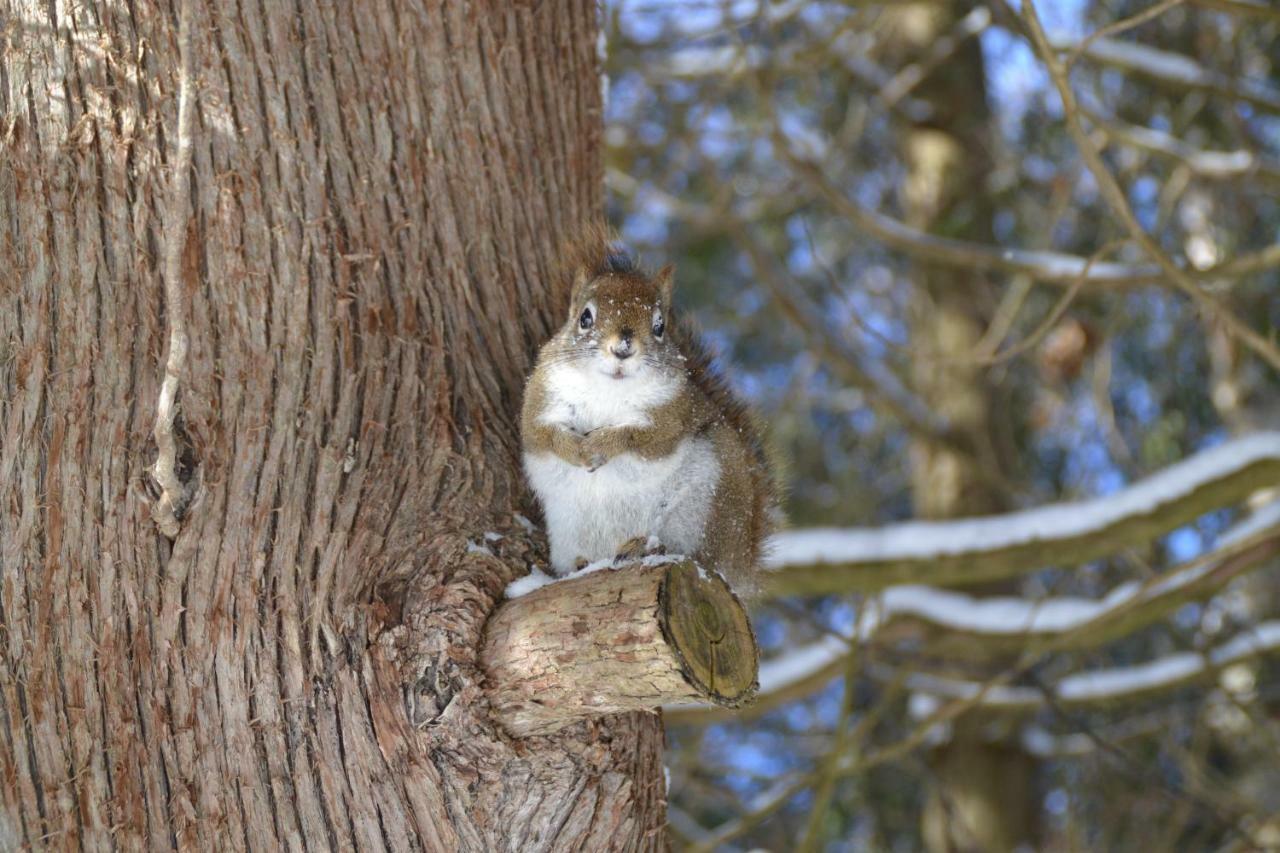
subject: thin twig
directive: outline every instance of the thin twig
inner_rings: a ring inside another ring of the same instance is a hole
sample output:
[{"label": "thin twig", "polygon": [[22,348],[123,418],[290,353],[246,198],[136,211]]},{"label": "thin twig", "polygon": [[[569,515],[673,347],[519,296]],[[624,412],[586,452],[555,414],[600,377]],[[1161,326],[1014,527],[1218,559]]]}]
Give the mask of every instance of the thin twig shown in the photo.
[{"label": "thin twig", "polygon": [[1241,824],[1241,814],[1232,812],[1230,804],[1223,804],[1212,789],[1191,774],[1193,785],[1184,785],[1167,778],[1167,774],[1152,771],[1123,747],[1106,738],[1083,716],[1061,705],[1053,688],[1043,682],[1032,670],[1026,674],[1034,687],[1040,691],[1048,708],[1056,715],[1082,733],[1096,745],[1101,753],[1112,756],[1120,768],[1138,784],[1172,800],[1185,802],[1217,822],[1226,831],[1238,835],[1250,843],[1257,843]]},{"label": "thin twig", "polygon": [[1128,240],[1119,240],[1109,243],[1089,258],[1086,267],[1055,304],[1037,328],[1021,340],[1002,351],[975,359],[982,366],[995,366],[1015,358],[1038,345],[1043,338],[1054,328],[1067,309],[1083,288],[1090,269],[1095,262]]}]

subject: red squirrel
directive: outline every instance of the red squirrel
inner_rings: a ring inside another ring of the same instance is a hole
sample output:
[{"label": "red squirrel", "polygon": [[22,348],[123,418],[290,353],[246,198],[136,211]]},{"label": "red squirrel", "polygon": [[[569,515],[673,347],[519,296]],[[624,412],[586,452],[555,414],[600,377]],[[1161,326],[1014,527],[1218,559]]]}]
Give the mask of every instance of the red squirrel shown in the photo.
[{"label": "red squirrel", "polygon": [[763,545],[776,506],[774,481],[756,422],[712,367],[709,356],[692,331],[675,320],[672,302],[674,275],[670,265],[651,275],[602,228],[595,228],[572,248],[567,266],[573,277],[568,320],[542,348],[525,390],[521,424],[525,471],[544,511],[554,573],[563,576],[587,563],[609,558],[630,559],[661,552],[686,554],[722,574],[739,593],[752,594]]}]

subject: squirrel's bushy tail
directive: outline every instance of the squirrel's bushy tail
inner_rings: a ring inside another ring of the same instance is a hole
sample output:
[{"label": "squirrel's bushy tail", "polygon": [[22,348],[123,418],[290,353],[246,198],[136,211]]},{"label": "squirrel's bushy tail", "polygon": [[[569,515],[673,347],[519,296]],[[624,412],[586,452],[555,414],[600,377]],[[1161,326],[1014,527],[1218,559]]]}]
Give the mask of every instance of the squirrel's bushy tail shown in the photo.
[{"label": "squirrel's bushy tail", "polygon": [[702,339],[695,325],[687,320],[682,319],[672,325],[690,379],[699,390],[710,399],[729,427],[735,431],[748,452],[751,489],[750,507],[744,531],[749,541],[749,566],[741,567],[753,574],[760,568],[765,552],[765,543],[778,525],[781,501],[776,470],[764,439],[764,432],[755,417],[736,395],[721,372],[717,369],[714,357]]}]

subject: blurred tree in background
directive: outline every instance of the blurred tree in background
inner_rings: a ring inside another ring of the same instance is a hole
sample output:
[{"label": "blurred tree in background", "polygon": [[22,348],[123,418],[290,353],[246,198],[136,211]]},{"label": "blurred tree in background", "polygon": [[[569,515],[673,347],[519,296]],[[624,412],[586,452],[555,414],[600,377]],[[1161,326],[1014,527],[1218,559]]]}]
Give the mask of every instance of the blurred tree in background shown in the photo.
[{"label": "blurred tree in background", "polygon": [[[1280,845],[1280,684],[1273,652],[1280,644],[1280,512],[1275,508],[1280,402],[1280,9],[1266,0],[1078,0],[1035,4],[611,0],[607,5],[607,157],[612,221],[650,261],[675,261],[680,298],[735,367],[734,379],[766,419],[786,472],[790,532],[779,538],[775,592],[758,606],[763,698],[757,710],[735,718],[691,708],[668,713],[672,837],[688,849],[907,850],[1254,849]],[[1085,502],[1044,529],[1017,511],[1063,501]],[[907,520],[998,516],[995,526],[891,527]],[[937,553],[968,549],[972,558],[936,560]]]}]

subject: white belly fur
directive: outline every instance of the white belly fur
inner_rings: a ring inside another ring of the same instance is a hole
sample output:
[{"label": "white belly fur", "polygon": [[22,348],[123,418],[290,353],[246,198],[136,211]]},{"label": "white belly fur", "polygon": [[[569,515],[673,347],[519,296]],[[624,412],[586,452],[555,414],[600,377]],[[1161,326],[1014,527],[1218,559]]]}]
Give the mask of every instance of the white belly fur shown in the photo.
[{"label": "white belly fur", "polygon": [[524,462],[531,484],[543,507],[550,541],[552,567],[561,576],[571,571],[579,557],[591,561],[613,557],[621,545],[633,537],[656,537],[669,552],[690,554],[700,547],[720,473],[720,465],[709,439],[689,438],[680,443],[669,457],[649,461],[631,453],[620,454],[593,472],[568,463],[551,453],[525,454]]}]

